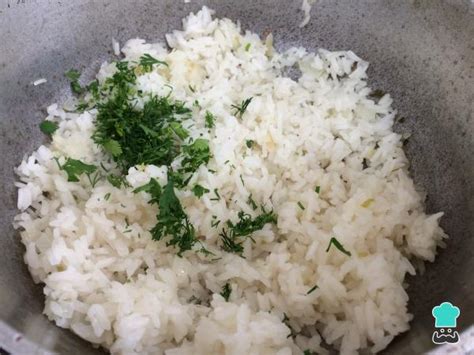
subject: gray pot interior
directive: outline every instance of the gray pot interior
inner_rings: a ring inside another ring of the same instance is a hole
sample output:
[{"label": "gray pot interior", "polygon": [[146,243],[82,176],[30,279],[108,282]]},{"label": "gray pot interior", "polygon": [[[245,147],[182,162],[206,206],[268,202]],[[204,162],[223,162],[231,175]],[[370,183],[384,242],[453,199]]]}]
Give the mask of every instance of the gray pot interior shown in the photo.
[{"label": "gray pot interior", "polygon": [[[411,162],[411,172],[418,186],[427,192],[427,212],[445,211],[441,225],[450,236],[447,249],[441,250],[435,264],[428,264],[424,276],[409,277],[410,312],[414,314],[411,330],[397,338],[386,351],[387,354],[414,354],[432,349],[431,335],[433,331],[432,307],[444,301],[450,301],[461,309],[458,330],[465,330],[474,323],[474,257],[474,198],[474,124],[473,120],[474,96],[474,6],[470,1],[412,0],[397,1],[381,0],[320,0],[313,6],[311,22],[301,30],[298,25],[302,18],[299,1],[272,0],[244,1],[194,1],[187,3],[172,0],[56,1],[10,0],[0,5],[0,139],[1,173],[0,254],[0,346],[18,353],[33,353],[34,349],[46,348],[67,354],[101,353],[68,331],[57,328],[42,315],[43,299],[41,286],[34,285],[23,262],[24,250],[11,224],[16,208],[16,195],[13,170],[23,156],[37,147],[43,139],[37,127],[50,103],[62,100],[68,93],[68,84],[62,73],[71,68],[81,69],[88,80],[102,61],[112,58],[112,37],[122,42],[130,38],[140,37],[150,40],[163,40],[165,32],[181,27],[181,18],[205,4],[216,10],[216,16],[240,20],[243,28],[262,34],[272,31],[277,48],[302,45],[311,50],[321,47],[333,50],[351,50],[371,63],[369,74],[371,86],[392,93],[395,106],[406,119],[395,128],[400,132],[411,133],[406,149]],[[48,81],[45,85],[33,86],[32,81],[45,77]]]}]

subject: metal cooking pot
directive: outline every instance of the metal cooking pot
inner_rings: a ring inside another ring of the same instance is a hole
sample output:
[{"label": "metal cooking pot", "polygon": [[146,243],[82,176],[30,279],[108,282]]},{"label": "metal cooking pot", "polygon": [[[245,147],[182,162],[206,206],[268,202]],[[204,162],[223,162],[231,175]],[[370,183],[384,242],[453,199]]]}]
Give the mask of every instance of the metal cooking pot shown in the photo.
[{"label": "metal cooking pot", "polygon": [[[474,157],[474,5],[473,1],[464,0],[319,0],[313,7],[309,24],[303,28],[297,27],[303,17],[300,0],[219,1],[147,0],[60,1],[46,0],[1,0],[0,6],[0,154],[2,161],[0,193],[2,197],[0,223],[0,346],[16,354],[35,354],[48,350],[68,354],[102,353],[70,332],[59,328],[42,316],[43,300],[42,287],[34,284],[23,261],[24,249],[11,225],[16,209],[16,194],[13,169],[26,153],[30,153],[44,140],[37,126],[45,115],[44,107],[53,102],[63,100],[68,93],[68,84],[62,73],[71,68],[81,69],[89,80],[101,62],[112,57],[111,46],[112,37],[122,42],[130,38],[139,37],[149,40],[163,40],[164,34],[181,26],[181,18],[205,4],[216,10],[216,15],[241,21],[242,27],[261,34],[273,32],[275,45],[279,48],[301,45],[311,50],[323,47],[331,50],[350,49],[371,63],[369,71],[370,86],[392,93],[394,106],[406,120],[395,127],[398,132],[411,133],[406,150],[411,162],[411,172],[418,186],[427,192],[426,208],[428,212],[445,211],[441,225],[451,237],[433,265],[427,263],[425,275],[408,278],[410,299],[409,310],[414,316],[410,330],[396,338],[384,353],[391,354],[418,354],[434,348],[431,338],[434,328],[431,308],[446,300],[462,309],[457,328],[465,342],[456,347],[467,352],[467,339],[474,330],[468,328],[474,324]],[[46,78],[48,83],[37,86],[31,85],[37,78]]]}]

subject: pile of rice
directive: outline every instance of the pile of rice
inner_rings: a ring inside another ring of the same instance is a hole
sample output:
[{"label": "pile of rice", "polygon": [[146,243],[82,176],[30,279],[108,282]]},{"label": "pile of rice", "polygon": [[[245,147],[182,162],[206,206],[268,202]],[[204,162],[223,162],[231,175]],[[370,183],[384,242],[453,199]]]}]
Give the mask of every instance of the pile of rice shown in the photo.
[{"label": "pile of rice", "polygon": [[[143,91],[182,100],[193,110],[192,136],[208,138],[213,157],[207,166],[201,166],[190,182],[218,190],[222,199],[216,201],[211,193],[197,199],[189,189],[175,191],[205,245],[222,259],[215,260],[190,250],[181,257],[163,241],[152,241],[149,231],[156,223],[157,205],[149,205],[147,193],[132,193],[133,189],[147,183],[152,176],[165,185],[166,167],[148,165],[131,167],[126,178],[131,188],[115,188],[104,178],[93,188],[83,175],[80,182],[68,182],[66,174],[60,170],[53,157],[69,157],[97,165],[106,160],[104,153],[92,140],[96,109],[81,114],[69,112],[54,104],[49,107],[47,119],[60,124],[50,144],[42,146],[17,167],[19,215],[14,219],[26,249],[25,260],[36,283],[44,283],[45,305],[44,313],[60,327],[68,328],[86,340],[118,354],[275,354],[328,353],[325,343],[347,355],[366,348],[375,353],[385,348],[396,335],[407,330],[412,316],[407,312],[406,273],[415,274],[414,261],[434,261],[437,247],[446,236],[437,223],[443,214],[426,215],[423,210],[423,196],[417,191],[407,171],[408,163],[402,148],[402,137],[392,131],[395,114],[389,94],[379,99],[371,98],[366,75],[368,64],[349,51],[308,53],[304,48],[293,48],[281,54],[275,51],[269,38],[262,40],[252,32],[242,33],[238,25],[227,19],[212,19],[212,11],[206,8],[183,19],[183,29],[165,36],[171,51],[163,44],[132,39],[121,49],[126,61],[134,61],[145,53],[168,63],[138,77],[136,86]],[[211,226],[212,220],[236,220],[239,210],[256,215],[247,202],[250,193],[258,205],[264,205],[278,215],[277,225],[269,224],[245,241],[242,256],[219,249],[219,229]],[[254,97],[242,119],[236,117],[230,105]],[[115,63],[104,63],[96,78],[101,82],[115,73]],[[211,132],[204,128],[205,111],[214,113],[217,125]],[[287,68],[297,65],[302,75],[296,81],[284,75]],[[326,251],[333,236],[352,254],[348,256],[333,246]],[[219,293],[227,282],[232,290],[228,303]],[[246,140],[256,141],[251,149],[246,146]]]}]

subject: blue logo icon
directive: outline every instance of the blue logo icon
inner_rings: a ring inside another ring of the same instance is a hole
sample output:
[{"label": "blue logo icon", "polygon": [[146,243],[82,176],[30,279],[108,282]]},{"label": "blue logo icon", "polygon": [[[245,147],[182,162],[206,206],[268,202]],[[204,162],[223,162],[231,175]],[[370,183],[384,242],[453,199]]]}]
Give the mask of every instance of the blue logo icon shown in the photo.
[{"label": "blue logo icon", "polygon": [[460,309],[449,302],[444,302],[437,306],[432,309],[432,314],[435,319],[435,328],[438,328],[434,331],[432,339],[434,344],[457,343],[459,340],[459,334],[455,329],[457,325],[457,319],[460,315]]}]

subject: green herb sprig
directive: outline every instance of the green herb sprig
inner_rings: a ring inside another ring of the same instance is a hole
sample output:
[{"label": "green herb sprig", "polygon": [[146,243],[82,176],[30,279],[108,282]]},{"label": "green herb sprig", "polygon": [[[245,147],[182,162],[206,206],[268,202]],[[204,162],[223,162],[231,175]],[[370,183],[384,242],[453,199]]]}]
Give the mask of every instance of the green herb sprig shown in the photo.
[{"label": "green herb sprig", "polygon": [[244,100],[238,105],[233,104],[233,105],[230,106],[234,109],[234,115],[241,119],[243,115],[246,111],[253,98],[254,97],[251,97]]},{"label": "green herb sprig", "polygon": [[326,250],[326,252],[329,252],[330,249],[333,244],[339,251],[340,251],[348,256],[351,256],[351,253],[345,249],[341,243],[334,237],[333,236],[330,240],[330,241]]}]

